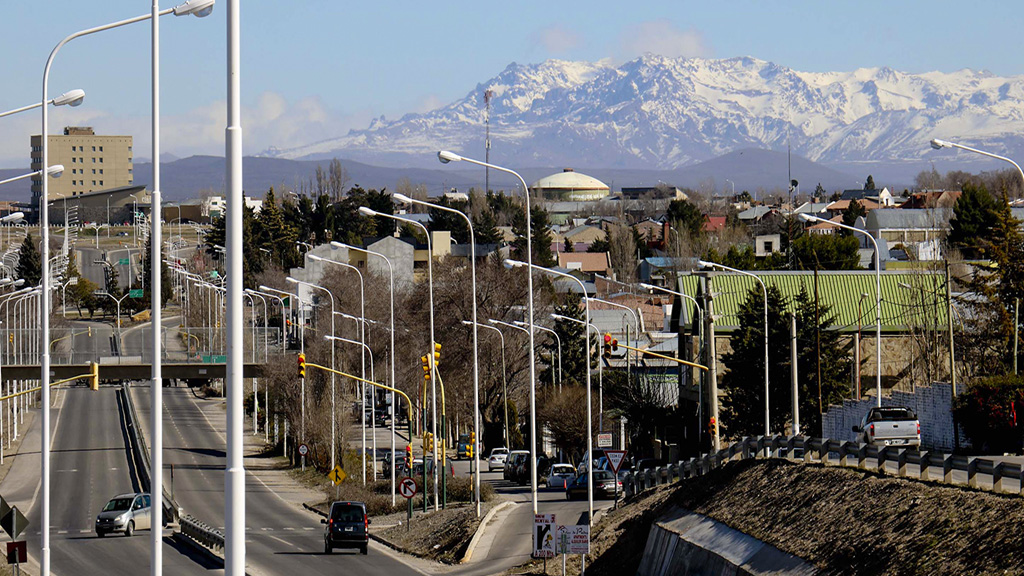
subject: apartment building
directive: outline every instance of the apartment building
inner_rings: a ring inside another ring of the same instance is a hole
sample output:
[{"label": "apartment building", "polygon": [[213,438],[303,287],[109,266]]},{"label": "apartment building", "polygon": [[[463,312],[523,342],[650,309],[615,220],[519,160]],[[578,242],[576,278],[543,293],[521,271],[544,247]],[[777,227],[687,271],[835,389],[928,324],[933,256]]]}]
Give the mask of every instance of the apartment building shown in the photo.
[{"label": "apartment building", "polygon": [[[50,201],[68,197],[74,197],[92,192],[133,185],[133,136],[120,136],[96,135],[91,127],[65,127],[63,135],[50,135],[48,142],[48,161],[50,165],[62,164],[65,168],[61,178],[51,179],[48,188],[48,197]],[[32,135],[31,140],[31,171],[42,170],[42,141],[40,135]],[[38,206],[42,190],[42,177],[35,177],[32,181],[32,204]]]}]

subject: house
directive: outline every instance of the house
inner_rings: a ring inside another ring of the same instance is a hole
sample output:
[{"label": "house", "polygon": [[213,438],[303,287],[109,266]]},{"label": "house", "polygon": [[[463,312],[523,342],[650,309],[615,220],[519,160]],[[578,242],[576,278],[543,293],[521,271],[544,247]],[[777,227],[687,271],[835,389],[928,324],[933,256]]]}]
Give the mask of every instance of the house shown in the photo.
[{"label": "house", "polygon": [[900,243],[920,260],[935,253],[927,247],[935,241],[944,238],[949,228],[949,210],[931,209],[884,209],[869,211],[865,219],[864,229],[877,240],[885,240],[890,247]]},{"label": "house", "polygon": [[755,206],[738,213],[737,218],[741,221],[750,224],[759,222],[770,214],[777,213],[776,209],[770,206]]},{"label": "house", "polygon": [[558,254],[558,267],[567,269],[571,271],[577,271],[592,279],[595,274],[607,275],[610,265],[610,258],[608,252],[589,253],[585,252],[575,253],[569,253],[563,252]]},{"label": "house", "polygon": [[726,226],[727,220],[727,216],[716,216],[704,215],[704,221],[703,230],[707,233],[717,233],[723,230]]},{"label": "house", "polygon": [[952,209],[962,194],[962,191],[926,191],[914,193],[899,207],[903,209],[931,209],[935,208],[948,209]]},{"label": "house", "polygon": [[[826,211],[832,214],[839,214],[847,210],[854,199],[842,199],[829,203],[826,207]],[[877,209],[880,207],[879,203],[870,199],[864,198],[862,199],[857,199],[857,201],[863,209],[867,212]]]},{"label": "house", "polygon": [[667,223],[657,221],[652,219],[648,219],[634,225],[632,227],[649,246],[659,246],[663,245]]},{"label": "house", "polygon": [[765,257],[770,255],[773,253],[781,251],[781,234],[766,234],[755,237],[755,257]]},{"label": "house", "polygon": [[572,228],[561,234],[553,234],[553,250],[557,252],[562,251],[566,240],[572,243],[575,251],[585,252],[595,241],[607,239],[607,232],[599,227],[591,225],[583,225]]},{"label": "house", "polygon": [[888,188],[883,187],[881,190],[867,190],[859,189],[845,190],[842,192],[840,200],[851,200],[856,199],[861,202],[866,199],[870,199],[876,201],[880,206],[890,207],[894,205],[893,195]]}]

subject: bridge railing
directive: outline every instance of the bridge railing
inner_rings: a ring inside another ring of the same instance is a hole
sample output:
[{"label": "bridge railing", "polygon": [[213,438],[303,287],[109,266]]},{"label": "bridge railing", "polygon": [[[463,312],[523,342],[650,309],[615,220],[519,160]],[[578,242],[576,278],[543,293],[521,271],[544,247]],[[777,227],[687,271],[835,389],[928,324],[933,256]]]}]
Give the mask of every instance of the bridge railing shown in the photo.
[{"label": "bridge railing", "polygon": [[[703,456],[639,472],[628,472],[622,477],[623,490],[627,499],[653,487],[703,475],[732,461],[768,457],[811,463],[830,464],[885,473],[890,471],[887,465],[894,464],[897,476],[955,484],[954,472],[963,472],[966,477],[966,485],[975,488],[989,489],[997,493],[1014,492],[1024,496],[1024,468],[1021,464],[1001,462],[982,457],[956,455],[901,446],[878,446],[845,441],[797,436],[759,436],[744,438],[716,452]],[[1017,479],[1017,490],[1008,490],[1005,479]]]}]

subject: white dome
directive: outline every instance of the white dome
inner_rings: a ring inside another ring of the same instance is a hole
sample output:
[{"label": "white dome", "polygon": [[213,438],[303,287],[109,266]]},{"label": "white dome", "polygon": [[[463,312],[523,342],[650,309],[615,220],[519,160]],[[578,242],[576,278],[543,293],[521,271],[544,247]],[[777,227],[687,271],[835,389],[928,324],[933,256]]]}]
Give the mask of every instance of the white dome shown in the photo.
[{"label": "white dome", "polygon": [[531,185],[531,190],[549,195],[556,195],[565,200],[583,201],[600,199],[608,195],[610,187],[599,180],[587,175],[567,169],[564,171],[539,179]]}]

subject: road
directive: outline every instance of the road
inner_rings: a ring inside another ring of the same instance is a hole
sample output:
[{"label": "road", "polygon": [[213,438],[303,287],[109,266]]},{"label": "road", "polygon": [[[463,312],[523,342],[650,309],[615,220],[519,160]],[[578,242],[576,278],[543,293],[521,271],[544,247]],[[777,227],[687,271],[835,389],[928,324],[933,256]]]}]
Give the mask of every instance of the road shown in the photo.
[{"label": "road", "polygon": [[[246,543],[247,567],[260,574],[337,574],[340,570],[369,575],[421,574],[398,559],[394,554],[373,542],[366,557],[343,550],[331,555],[323,554],[322,527],[317,516],[302,509],[291,479],[276,477],[269,472],[258,477],[249,469],[246,479]],[[188,388],[164,388],[164,406],[165,486],[171,487],[171,468],[173,464],[173,486],[175,499],[186,511],[211,525],[223,528],[224,512],[225,417],[221,400],[197,400]],[[138,386],[133,389],[141,419],[149,422],[149,386]],[[249,458],[245,465],[259,466],[258,459]]]},{"label": "road", "polygon": [[[65,575],[94,574],[138,574],[149,566],[149,531],[141,531],[131,538],[114,535],[101,539],[96,537],[93,530],[96,515],[109,498],[117,494],[136,491],[138,487],[128,463],[124,437],[114,387],[102,387],[98,392],[78,387],[56,391],[52,420],[53,435],[51,470],[51,558],[53,573]],[[26,510],[30,525],[26,533],[30,553],[37,561],[40,544],[41,508],[39,476],[40,419],[37,414],[9,473],[0,487],[0,491],[10,504]],[[191,549],[179,549],[165,536],[164,564],[168,574],[195,574],[207,572]]]}]

